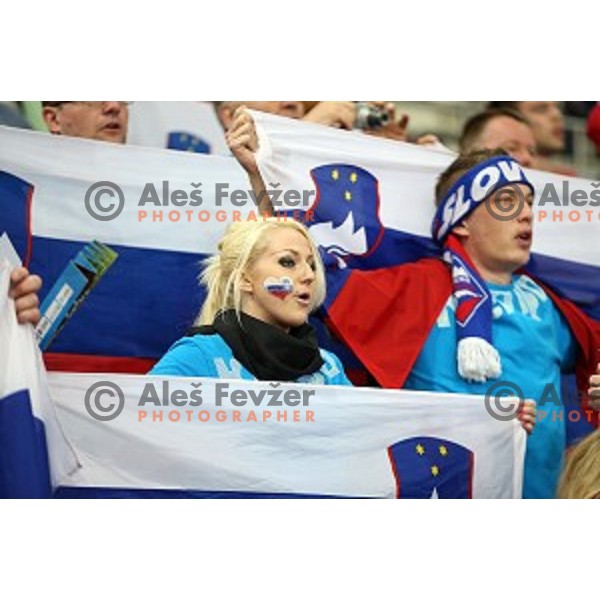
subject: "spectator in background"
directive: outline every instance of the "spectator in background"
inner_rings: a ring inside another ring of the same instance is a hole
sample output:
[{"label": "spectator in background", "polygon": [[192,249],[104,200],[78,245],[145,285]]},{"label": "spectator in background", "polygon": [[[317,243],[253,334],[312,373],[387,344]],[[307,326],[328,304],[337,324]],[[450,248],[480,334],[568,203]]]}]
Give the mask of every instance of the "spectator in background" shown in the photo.
[{"label": "spectator in background", "polygon": [[229,130],[235,112],[238,107],[243,105],[250,109],[296,119],[301,119],[339,128],[352,129],[357,111],[353,102],[318,102],[309,112],[302,101],[220,101],[216,103],[218,117],[224,129]]},{"label": "spectator in background", "polygon": [[531,125],[539,154],[548,157],[563,152],[565,147],[564,126],[564,118],[558,103],[545,101],[519,101],[515,102],[503,101],[489,102],[489,108],[508,108],[520,112]]},{"label": "spectator in background", "polygon": [[[242,105],[252,110],[256,110],[344,129],[354,129],[357,123],[358,103],[349,101],[330,101],[314,102],[292,101],[217,101],[216,106],[219,119],[224,129],[228,130],[231,126],[236,109]],[[397,116],[394,102],[375,101],[366,103],[375,108],[386,115],[387,122],[380,126],[363,129],[369,134],[401,141],[407,141],[408,115]]]},{"label": "spectator in background", "polygon": [[470,118],[464,126],[459,142],[459,148],[461,154],[479,150],[490,150],[501,148],[525,167],[532,167],[536,153],[536,145],[532,130],[527,120],[517,111],[507,108],[493,108],[479,113]]},{"label": "spectator in background", "polygon": [[565,151],[565,134],[564,117],[558,102],[548,101],[494,101],[489,103],[489,108],[507,108],[516,110],[524,116],[531,126],[535,141],[537,154],[533,164],[534,168],[560,174],[573,176],[577,173],[573,168],[565,165],[557,164],[549,159]]},{"label": "spectator in background", "polygon": [[215,105],[218,117],[224,129],[228,130],[233,119],[233,115],[237,107],[241,105],[245,105],[250,109],[269,113],[296,119],[302,119],[305,113],[302,101],[216,101]]},{"label": "spectator in background", "polygon": [[52,134],[78,137],[122,144],[126,142],[128,119],[128,102],[122,101],[42,101],[42,112],[45,123]]}]

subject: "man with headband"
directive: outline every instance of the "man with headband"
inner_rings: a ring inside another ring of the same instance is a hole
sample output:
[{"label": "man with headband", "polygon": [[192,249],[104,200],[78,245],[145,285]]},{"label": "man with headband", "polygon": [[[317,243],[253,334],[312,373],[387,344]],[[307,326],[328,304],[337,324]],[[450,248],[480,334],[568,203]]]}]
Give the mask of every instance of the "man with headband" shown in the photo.
[{"label": "man with headband", "polygon": [[[506,381],[522,390],[524,397],[543,402],[544,418],[540,418],[528,439],[523,497],[554,498],[565,446],[565,426],[560,399],[560,375],[577,367],[581,390],[586,388],[598,361],[599,333],[597,325],[571,303],[562,299],[526,274],[523,269],[531,256],[534,190],[517,161],[499,151],[481,151],[459,156],[441,176],[436,189],[437,210],[431,230],[443,258],[425,259],[399,267],[368,271],[355,271],[345,278],[344,285],[328,312],[329,323],[382,387],[487,395],[493,384]],[[591,410],[586,411],[591,418],[597,417]]]}]

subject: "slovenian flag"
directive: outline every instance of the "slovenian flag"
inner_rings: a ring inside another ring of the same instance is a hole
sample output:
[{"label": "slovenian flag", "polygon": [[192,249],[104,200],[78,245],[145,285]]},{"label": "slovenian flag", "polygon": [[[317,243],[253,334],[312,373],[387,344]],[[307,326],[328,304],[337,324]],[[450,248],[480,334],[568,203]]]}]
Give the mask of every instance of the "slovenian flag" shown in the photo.
[{"label": "slovenian flag", "polygon": [[[502,421],[492,418],[478,396],[285,383],[193,378],[164,378],[152,376],[66,373],[50,373],[50,389],[61,422],[81,459],[81,469],[61,481],[55,495],[62,498],[296,498],[300,497],[419,498],[521,498],[526,435],[518,420]],[[292,396],[303,399],[298,406],[291,407],[283,400]],[[186,402],[201,392],[202,404]],[[518,401],[506,400],[514,409]],[[235,405],[230,401],[235,390]]]},{"label": "slovenian flag", "polygon": [[[233,157],[221,157],[105,143],[0,127],[0,233],[7,231],[23,263],[43,279],[42,300],[71,260],[90,242],[97,240],[111,247],[120,256],[44,354],[46,363],[51,370],[130,372],[145,373],[194,322],[204,298],[197,280],[203,260],[213,253],[222,234],[233,218],[244,218],[258,214],[255,204],[239,207],[228,202],[228,196],[235,190],[248,190],[250,186],[243,171]],[[101,220],[91,215],[108,216],[111,208],[118,209],[122,201],[122,209],[116,218]]]},{"label": "slovenian flag", "polygon": [[59,425],[53,405],[49,398],[46,378],[41,356],[32,326],[17,324],[14,302],[8,295],[11,272],[20,262],[6,235],[0,237],[0,476],[0,498],[49,498],[62,479],[75,471],[77,467],[76,458]]}]

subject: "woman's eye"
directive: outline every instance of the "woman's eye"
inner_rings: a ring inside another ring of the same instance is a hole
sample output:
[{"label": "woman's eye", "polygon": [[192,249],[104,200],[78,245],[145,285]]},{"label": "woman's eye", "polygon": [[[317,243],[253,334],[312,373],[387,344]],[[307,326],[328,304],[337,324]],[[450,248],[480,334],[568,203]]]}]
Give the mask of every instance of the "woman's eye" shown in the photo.
[{"label": "woman's eye", "polygon": [[309,266],[313,272],[316,272],[316,263],[310,262],[309,261]]},{"label": "woman's eye", "polygon": [[284,267],[287,268],[291,268],[295,266],[295,260],[289,257],[283,257],[279,259],[279,264]]}]

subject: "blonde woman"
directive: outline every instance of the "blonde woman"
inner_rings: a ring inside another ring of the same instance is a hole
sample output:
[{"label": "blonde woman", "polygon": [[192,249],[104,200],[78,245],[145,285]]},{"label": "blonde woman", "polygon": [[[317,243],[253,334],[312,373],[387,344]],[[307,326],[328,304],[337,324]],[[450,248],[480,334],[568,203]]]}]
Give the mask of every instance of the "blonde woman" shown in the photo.
[{"label": "blonde woman", "polygon": [[154,367],[150,374],[301,382],[317,384],[351,385],[338,358],[333,354],[318,347],[315,331],[307,322],[310,313],[322,303],[325,297],[324,269],[317,249],[304,226],[293,220],[282,221],[272,218],[263,221],[234,223],[229,227],[219,245],[217,254],[207,260],[201,279],[207,290],[207,297],[192,334],[177,341]]}]

